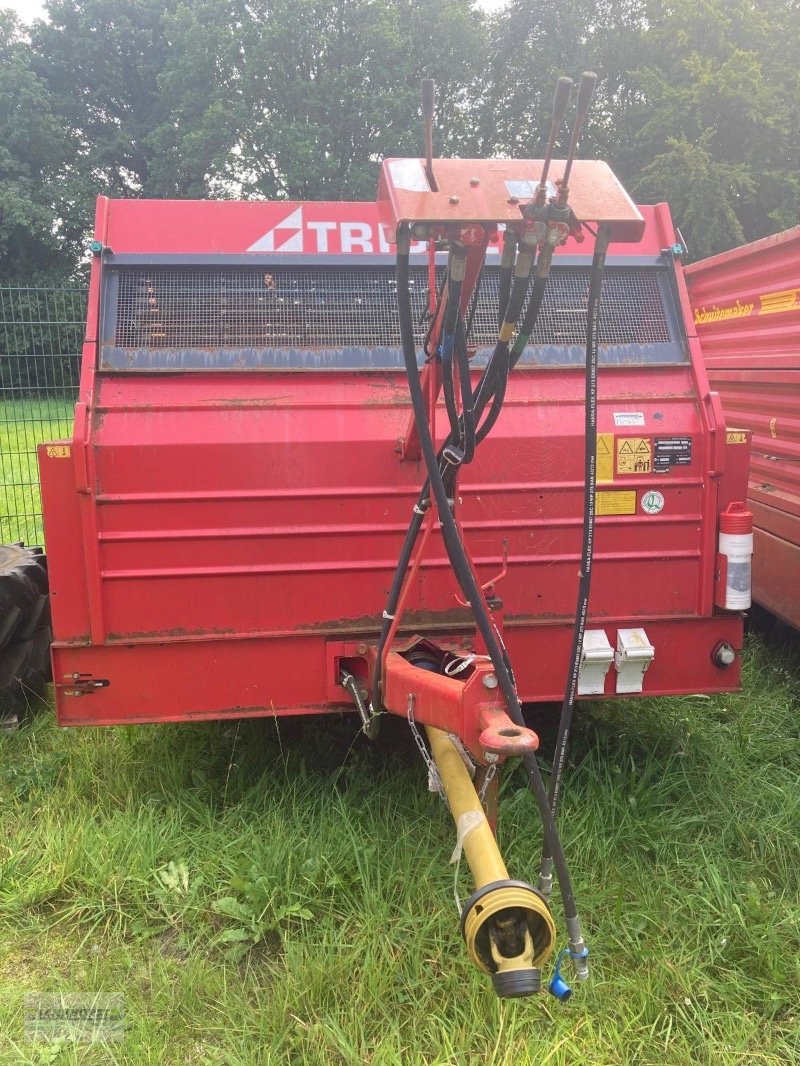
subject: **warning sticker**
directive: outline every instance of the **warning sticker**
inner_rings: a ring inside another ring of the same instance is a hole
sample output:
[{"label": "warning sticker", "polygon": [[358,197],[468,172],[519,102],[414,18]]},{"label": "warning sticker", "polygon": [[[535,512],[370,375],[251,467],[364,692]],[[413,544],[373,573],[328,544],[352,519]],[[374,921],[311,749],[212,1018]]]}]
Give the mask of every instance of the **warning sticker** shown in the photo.
[{"label": "warning sticker", "polygon": [[636,513],[636,491],[620,490],[622,491],[604,491],[596,493],[595,502],[595,512],[597,516],[608,515],[632,515]]},{"label": "warning sticker", "polygon": [[652,464],[652,454],[650,440],[646,438],[633,437],[617,438],[617,474],[642,474],[651,472]]},{"label": "warning sticker", "polygon": [[729,444],[745,444],[747,439],[746,437],[746,433],[741,431],[728,431],[726,435],[726,442]]},{"label": "warning sticker", "polygon": [[614,477],[614,433],[599,433],[597,437],[596,479],[598,483],[612,482]]},{"label": "warning sticker", "polygon": [[46,447],[46,454],[48,458],[69,458],[71,454],[71,449],[69,445],[50,445]]}]

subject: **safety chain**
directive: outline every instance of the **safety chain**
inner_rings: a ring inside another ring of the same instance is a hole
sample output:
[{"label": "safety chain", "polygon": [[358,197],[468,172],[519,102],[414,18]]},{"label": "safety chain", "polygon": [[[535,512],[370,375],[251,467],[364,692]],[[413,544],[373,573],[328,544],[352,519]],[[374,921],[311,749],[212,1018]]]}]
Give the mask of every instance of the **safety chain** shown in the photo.
[{"label": "safety chain", "polygon": [[485,806],[485,799],[488,787],[496,775],[498,768],[498,763],[493,763],[488,766],[484,779],[478,792],[478,797],[482,806]]},{"label": "safety chain", "polygon": [[437,767],[426,746],[421,734],[418,729],[415,722],[415,697],[414,693],[409,693],[407,703],[407,716],[412,735],[428,770],[429,790],[438,792],[442,798],[446,800],[446,796]]},{"label": "safety chain", "polygon": [[[409,693],[407,703],[407,716],[412,735],[428,771],[429,787],[431,791],[437,791],[442,798],[446,800],[446,796],[438,769],[415,722],[415,697],[414,693]],[[478,792],[479,801],[484,807],[487,790],[497,773],[498,763],[490,763],[487,769],[485,776]],[[457,737],[451,735],[451,738],[464,757],[469,760],[473,767],[473,772],[477,768],[466,750]]]}]

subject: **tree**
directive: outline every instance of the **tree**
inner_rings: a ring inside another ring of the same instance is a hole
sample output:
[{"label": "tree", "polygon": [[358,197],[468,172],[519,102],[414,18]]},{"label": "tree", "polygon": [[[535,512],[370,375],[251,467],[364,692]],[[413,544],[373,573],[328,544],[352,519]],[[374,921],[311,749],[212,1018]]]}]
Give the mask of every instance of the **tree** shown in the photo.
[{"label": "tree", "polygon": [[470,96],[465,87],[479,77],[484,42],[482,16],[472,11],[468,0],[422,0],[258,0],[250,4],[251,23],[242,28],[245,52],[244,87],[248,118],[237,155],[232,160],[232,173],[248,194],[305,199],[356,199],[374,197],[380,157],[420,153],[419,84],[421,77],[442,71],[438,109],[441,127],[463,145],[468,139]]},{"label": "tree", "polygon": [[799,30],[794,4],[769,0],[672,0],[648,5],[648,31],[643,35],[637,74],[641,95],[634,121],[633,150],[624,160],[622,172],[635,196],[669,200],[695,259],[767,234],[797,218],[796,139],[791,132],[797,123],[797,73],[780,60],[785,35]]},{"label": "tree", "polygon": [[231,32],[236,19],[244,16],[244,7],[235,0],[203,0],[190,6],[178,0],[132,0],[122,5],[113,0],[49,0],[49,22],[35,23],[33,38],[38,70],[57,102],[58,114],[76,145],[76,162],[88,189],[117,196],[191,197],[207,195],[208,183],[237,140],[237,98],[231,87],[238,46]]},{"label": "tree", "polygon": [[[643,0],[564,0],[556,5],[531,4],[528,0],[514,0],[492,20],[488,68],[479,108],[479,138],[481,155],[503,154],[525,158],[543,155],[550,125],[553,94],[557,78],[565,74],[577,81],[584,70],[592,70],[599,76],[581,150],[586,155],[599,154],[610,159],[625,140],[625,115],[638,94],[630,64],[639,47],[643,24]],[[567,151],[571,111],[557,144],[557,154]]]},{"label": "tree", "polygon": [[65,277],[74,265],[76,249],[76,233],[63,218],[65,163],[68,149],[63,131],[53,111],[47,86],[32,69],[32,53],[21,26],[10,11],[0,11],[0,280],[17,285],[20,281],[44,280],[52,276]]},{"label": "tree", "polygon": [[668,199],[695,259],[797,223],[800,206],[800,158],[800,20],[796,0],[565,0],[559,5],[534,5],[525,0],[514,1],[494,19],[489,73],[478,127],[482,154],[538,155],[545,145],[554,81],[561,72],[575,77],[585,68],[597,71],[599,82],[581,152],[607,159],[634,197],[643,202]]},{"label": "tree", "polygon": [[205,197],[213,190],[231,193],[224,183],[246,114],[241,90],[243,57],[242,28],[248,18],[246,5],[238,0],[198,0],[192,3],[179,3],[175,10],[165,12],[163,29],[169,48],[163,67],[155,79],[163,113],[163,119],[149,131],[145,139],[149,153],[148,184],[154,190],[167,190],[163,195],[183,197]]},{"label": "tree", "polygon": [[581,152],[607,159],[637,199],[669,199],[695,257],[795,224],[800,204],[800,24],[797,0],[565,0],[553,6],[514,0],[489,19],[470,0],[124,0],[48,0],[49,21],[35,24],[28,40],[9,14],[0,20],[0,244],[8,277],[76,267],[82,235],[89,235],[95,196],[203,197],[208,195],[335,200],[373,198],[381,157],[421,153],[419,81],[433,75],[439,83],[435,147],[438,154],[538,156],[544,150],[556,77],[594,68],[600,77]]}]

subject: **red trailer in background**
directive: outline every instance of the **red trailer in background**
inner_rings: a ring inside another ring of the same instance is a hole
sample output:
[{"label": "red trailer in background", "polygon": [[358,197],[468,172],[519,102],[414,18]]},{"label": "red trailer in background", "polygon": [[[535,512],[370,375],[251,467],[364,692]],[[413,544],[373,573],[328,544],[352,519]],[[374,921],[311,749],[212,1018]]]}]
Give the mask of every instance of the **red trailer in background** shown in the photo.
[{"label": "red trailer in background", "polygon": [[721,395],[729,430],[739,428],[753,432],[748,503],[755,519],[753,570],[753,600],[800,629],[800,226],[688,266],[685,272],[695,324],[712,388]]}]

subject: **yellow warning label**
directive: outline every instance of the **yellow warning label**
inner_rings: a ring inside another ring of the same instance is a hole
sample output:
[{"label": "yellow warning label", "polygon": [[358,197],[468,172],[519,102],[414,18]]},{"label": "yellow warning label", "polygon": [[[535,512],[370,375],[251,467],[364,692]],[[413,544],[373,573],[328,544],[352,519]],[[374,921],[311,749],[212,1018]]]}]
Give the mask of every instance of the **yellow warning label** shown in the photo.
[{"label": "yellow warning label", "polygon": [[614,433],[599,433],[597,437],[596,479],[598,483],[612,482],[614,477],[614,461],[613,457]]},{"label": "yellow warning label", "polygon": [[595,502],[596,515],[632,515],[636,513],[636,491],[620,490],[622,491],[604,491],[596,493]]},{"label": "yellow warning label", "polygon": [[617,474],[642,474],[651,472],[652,462],[650,439],[645,438],[631,437],[617,438]]},{"label": "yellow warning label", "polygon": [[71,449],[69,445],[51,445],[46,447],[46,453],[48,458],[69,458],[71,454]]},{"label": "yellow warning label", "polygon": [[741,431],[728,431],[726,435],[726,442],[729,444],[742,444],[746,443],[746,433]]}]

